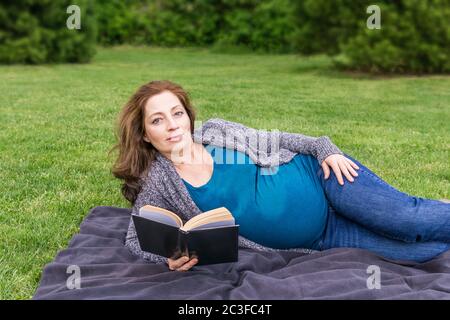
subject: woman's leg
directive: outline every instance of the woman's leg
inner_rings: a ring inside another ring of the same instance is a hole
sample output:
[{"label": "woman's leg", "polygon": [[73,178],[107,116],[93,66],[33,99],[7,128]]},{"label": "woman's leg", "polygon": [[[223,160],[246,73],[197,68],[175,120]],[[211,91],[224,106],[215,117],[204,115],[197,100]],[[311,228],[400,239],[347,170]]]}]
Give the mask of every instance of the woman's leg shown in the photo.
[{"label": "woman's leg", "polygon": [[374,232],[386,237],[411,243],[423,241],[434,241],[450,243],[450,204],[434,200],[411,196],[396,189],[388,184],[366,167],[348,155],[343,155],[355,162],[360,168],[353,182],[346,180],[343,186],[338,183],[335,174],[331,173],[328,179],[324,179],[323,170],[320,165],[317,174],[321,182],[327,198],[331,206],[335,209],[337,213],[357,223]]},{"label": "woman's leg", "polygon": [[327,226],[324,234],[316,249],[323,250],[339,247],[346,247],[366,249],[389,259],[405,261],[425,262],[450,249],[450,243],[438,242],[426,242],[408,243],[384,237],[367,229],[360,225],[346,218],[339,214],[330,206],[329,211]]}]

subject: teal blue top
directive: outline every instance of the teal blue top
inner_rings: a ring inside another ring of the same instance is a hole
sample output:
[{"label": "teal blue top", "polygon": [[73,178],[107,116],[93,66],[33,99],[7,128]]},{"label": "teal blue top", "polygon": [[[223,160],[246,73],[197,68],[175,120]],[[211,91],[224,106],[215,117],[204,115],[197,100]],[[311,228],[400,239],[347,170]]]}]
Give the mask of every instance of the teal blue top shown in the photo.
[{"label": "teal blue top", "polygon": [[314,248],[325,227],[328,205],[324,192],[316,173],[319,168],[318,160],[310,155],[298,154],[288,163],[278,166],[278,171],[268,168],[261,167],[254,163],[248,155],[239,151],[203,144],[214,160],[213,174],[207,183],[197,188],[182,179],[195,203],[203,212],[219,207],[226,207],[233,215],[239,227],[240,234],[248,239],[266,246],[279,249],[296,248]]}]

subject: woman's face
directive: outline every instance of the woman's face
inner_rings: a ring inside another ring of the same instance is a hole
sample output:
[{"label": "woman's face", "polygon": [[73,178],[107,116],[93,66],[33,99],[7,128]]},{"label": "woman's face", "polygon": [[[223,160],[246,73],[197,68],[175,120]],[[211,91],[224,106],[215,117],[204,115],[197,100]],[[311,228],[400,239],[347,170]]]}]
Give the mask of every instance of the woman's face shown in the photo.
[{"label": "woman's face", "polygon": [[152,96],[147,102],[145,106],[145,112],[144,116],[145,130],[144,140],[150,143],[163,155],[170,155],[172,151],[186,148],[190,146],[192,142],[190,119],[183,105],[176,95],[169,91],[164,91],[159,94]]}]

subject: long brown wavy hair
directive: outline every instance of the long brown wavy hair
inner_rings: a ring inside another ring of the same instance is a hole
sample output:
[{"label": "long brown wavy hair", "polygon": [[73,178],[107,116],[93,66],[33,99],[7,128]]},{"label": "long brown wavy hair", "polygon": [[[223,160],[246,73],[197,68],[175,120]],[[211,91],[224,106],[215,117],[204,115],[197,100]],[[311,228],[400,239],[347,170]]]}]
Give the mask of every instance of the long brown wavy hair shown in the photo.
[{"label": "long brown wavy hair", "polygon": [[145,127],[144,119],[145,113],[145,105],[149,98],[165,91],[169,91],[176,95],[184,107],[190,119],[191,129],[191,135],[194,131],[195,111],[191,103],[188,93],[179,85],[167,80],[161,80],[159,81],[152,81],[143,85],[135,92],[124,106],[119,115],[116,127],[116,138],[118,142],[110,151],[111,152],[117,149],[119,153],[111,172],[117,178],[124,180],[121,189],[123,196],[133,205],[141,188],[141,179],[145,177],[157,151],[151,143],[144,141]]}]

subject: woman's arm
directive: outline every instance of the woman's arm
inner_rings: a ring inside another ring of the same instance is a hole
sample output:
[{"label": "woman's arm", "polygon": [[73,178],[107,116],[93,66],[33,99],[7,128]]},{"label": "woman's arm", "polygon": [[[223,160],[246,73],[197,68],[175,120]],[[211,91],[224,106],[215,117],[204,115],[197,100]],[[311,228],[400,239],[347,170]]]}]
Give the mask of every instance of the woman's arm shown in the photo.
[{"label": "woman's arm", "polygon": [[[175,260],[141,250],[132,218],[130,218],[129,228],[126,237],[125,244],[133,254],[141,257],[145,260],[156,263],[164,263],[168,265],[170,270],[183,271],[187,271],[198,263],[198,259],[194,258],[190,259],[187,257],[181,257]],[[132,209],[132,215],[139,215],[139,209],[145,205],[151,205],[171,210],[165,203],[163,198],[158,191],[152,188],[147,177],[143,182],[143,186],[137,197]]]},{"label": "woman's arm", "polygon": [[139,256],[145,260],[150,262],[159,263],[167,263],[167,258],[154,254],[147,252],[142,251],[139,244],[136,232],[133,221],[130,217],[130,221],[128,231],[126,236],[125,245],[134,255]]},{"label": "woman's arm", "polygon": [[195,133],[203,135],[202,139],[207,143],[211,143],[215,140],[226,139],[227,143],[235,144],[235,139],[244,144],[248,147],[252,148],[251,142],[257,143],[257,151],[262,151],[268,154],[272,151],[274,145],[279,149],[284,148],[296,153],[307,154],[313,155],[317,159],[320,165],[329,156],[333,154],[338,154],[343,155],[343,152],[335,145],[332,142],[328,136],[314,137],[304,135],[297,133],[284,132],[276,130],[268,131],[247,127],[242,124],[225,120],[218,118],[213,118],[206,121],[201,128],[201,130]]},{"label": "woman's arm", "polygon": [[314,155],[313,156],[317,159],[320,165],[328,156],[334,154],[338,154],[343,155],[343,153],[331,140],[328,136],[312,137],[296,133],[280,132],[280,147],[285,148],[297,153]]},{"label": "woman's arm", "polygon": [[[133,254],[141,257],[145,260],[152,262],[159,263],[166,263],[169,261],[165,257],[147,252],[142,251],[139,244],[134,224],[132,219],[130,216],[130,221],[126,237],[125,244]],[[152,205],[160,207],[164,206],[163,200],[157,191],[150,187],[148,180],[149,179],[145,179],[142,188],[137,197],[132,209],[132,215],[139,215],[139,210],[142,206],[147,205]]]},{"label": "woman's arm", "polygon": [[342,176],[343,173],[351,183],[353,180],[352,175],[357,176],[355,169],[359,169],[358,166],[349,159],[345,157],[343,152],[335,145],[332,142],[328,136],[314,137],[304,135],[297,133],[284,132],[275,130],[269,131],[250,128],[238,123],[225,120],[218,118],[212,118],[205,122],[202,127],[194,132],[194,140],[232,148],[236,148],[237,143],[242,145],[245,150],[252,150],[258,154],[262,152],[270,154],[276,147],[277,151],[283,148],[295,153],[308,154],[313,155],[324,170],[325,179],[328,179],[331,168],[335,174],[339,183],[343,186],[344,182]]}]

